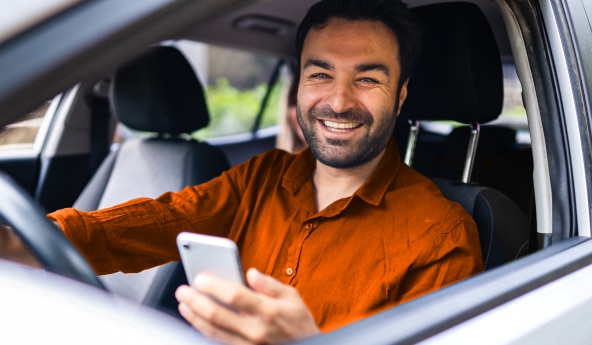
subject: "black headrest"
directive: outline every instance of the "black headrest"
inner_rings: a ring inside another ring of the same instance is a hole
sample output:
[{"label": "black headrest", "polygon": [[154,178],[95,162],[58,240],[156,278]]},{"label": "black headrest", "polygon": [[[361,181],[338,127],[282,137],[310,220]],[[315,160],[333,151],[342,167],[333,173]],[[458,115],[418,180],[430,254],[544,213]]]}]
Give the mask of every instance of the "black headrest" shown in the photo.
[{"label": "black headrest", "polygon": [[204,127],[209,123],[209,116],[202,87],[193,69],[185,57],[178,49],[168,46],[157,46],[151,48],[143,55],[118,69],[114,75],[111,91],[112,106],[116,117],[125,125],[135,130],[171,134],[189,133]]},{"label": "black headrest", "polygon": [[468,3],[446,3],[421,7],[414,10],[425,30],[423,51],[417,63],[410,81],[408,97],[402,109],[401,116],[417,120],[452,120],[464,123],[484,123],[499,117],[503,103],[503,74],[500,54],[494,36],[486,18],[478,6]]}]

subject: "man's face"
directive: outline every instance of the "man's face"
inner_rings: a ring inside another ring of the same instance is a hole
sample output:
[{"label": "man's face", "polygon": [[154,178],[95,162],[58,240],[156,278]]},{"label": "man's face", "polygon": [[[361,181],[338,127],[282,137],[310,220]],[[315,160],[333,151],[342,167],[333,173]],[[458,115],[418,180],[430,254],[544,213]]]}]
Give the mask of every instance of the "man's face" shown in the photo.
[{"label": "man's face", "polygon": [[348,168],[358,166],[368,162],[383,152],[392,134],[398,113],[407,93],[406,83],[398,90],[400,73],[399,50],[398,43],[392,31],[383,23],[376,21],[351,21],[332,17],[323,28],[310,30],[304,42],[301,60],[301,76],[298,95],[298,120],[310,147],[317,160],[326,165],[337,168]]}]

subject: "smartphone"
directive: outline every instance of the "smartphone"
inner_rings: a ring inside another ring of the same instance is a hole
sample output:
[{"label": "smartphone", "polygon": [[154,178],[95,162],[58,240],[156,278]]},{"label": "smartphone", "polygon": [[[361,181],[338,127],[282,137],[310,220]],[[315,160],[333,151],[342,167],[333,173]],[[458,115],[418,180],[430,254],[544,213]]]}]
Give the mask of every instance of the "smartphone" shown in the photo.
[{"label": "smartphone", "polygon": [[200,273],[209,273],[223,279],[239,284],[245,285],[244,275],[241,262],[236,244],[232,241],[226,238],[220,237],[186,232],[182,232],[177,237],[177,244],[181,259],[188,281],[191,286],[196,275]]}]

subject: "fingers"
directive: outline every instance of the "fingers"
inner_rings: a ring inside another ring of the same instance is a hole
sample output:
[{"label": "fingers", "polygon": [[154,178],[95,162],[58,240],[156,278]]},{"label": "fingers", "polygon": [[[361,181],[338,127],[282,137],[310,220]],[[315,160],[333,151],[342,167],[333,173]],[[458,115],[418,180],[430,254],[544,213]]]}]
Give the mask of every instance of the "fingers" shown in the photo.
[{"label": "fingers", "polygon": [[181,315],[203,334],[219,341],[235,343],[269,343],[282,342],[316,334],[320,332],[312,316],[294,288],[284,285],[278,281],[255,270],[248,270],[247,279],[252,289],[239,285],[208,275],[200,275],[194,282],[195,289],[183,285],[177,289],[176,296],[180,303],[179,308]]},{"label": "fingers", "polygon": [[[241,344],[247,344],[249,343],[242,337],[232,332],[216,326],[209,321],[203,318],[197,313],[189,305],[184,302],[180,302],[178,309],[180,314],[196,329],[205,336],[216,341],[224,343]],[[185,293],[183,289],[193,290],[187,286],[183,286],[179,288],[177,295],[182,295]]]},{"label": "fingers", "polygon": [[284,284],[270,276],[264,274],[253,268],[247,270],[247,281],[252,290],[239,286],[209,275],[199,275],[195,280],[194,284],[199,291],[213,297],[222,303],[226,305],[246,313],[255,314],[272,314],[276,311],[269,309],[268,299],[280,299],[288,301],[300,300],[299,295],[294,288]]},{"label": "fingers", "polygon": [[238,286],[232,283],[225,281],[214,276],[205,274],[197,276],[193,284],[197,290],[214,298],[225,305],[230,306],[238,310],[242,310],[248,312],[254,312],[261,306],[262,298],[266,296],[272,298],[297,298],[298,295],[295,289],[278,281],[270,276],[264,274],[253,268],[247,270],[247,281],[249,285],[253,290],[248,289],[243,286]]},{"label": "fingers", "polygon": [[[257,343],[262,342],[266,334],[265,329],[252,314],[239,309],[238,304],[233,302],[232,298],[224,298],[223,290],[231,290],[235,289],[239,292],[228,292],[236,296],[243,296],[236,300],[255,298],[255,293],[243,286],[239,286],[207,275],[202,282],[194,285],[204,287],[204,290],[197,291],[187,286],[182,286],[177,289],[176,296],[180,303],[179,312],[193,326],[206,336],[226,342],[239,343]],[[215,300],[206,291],[211,288],[220,297]]]},{"label": "fingers", "polygon": [[238,310],[251,314],[275,314],[275,310],[270,308],[269,299],[274,300],[279,299],[288,301],[292,301],[300,298],[298,294],[294,288],[284,284],[270,276],[264,274],[253,268],[247,270],[247,281],[252,290],[241,286],[238,288],[232,284],[212,276],[201,275],[196,278],[195,285],[199,291],[214,297],[221,302]]},{"label": "fingers", "polygon": [[225,330],[232,331],[234,325],[239,324],[240,319],[236,312],[220,304],[206,294],[197,291],[185,285],[178,288],[176,292],[176,297],[180,304],[184,305],[184,308],[187,308],[192,312],[186,316],[182,314],[189,322],[193,324],[199,322],[199,320],[208,320],[208,323]]},{"label": "fingers", "polygon": [[196,277],[193,286],[200,292],[213,298],[219,302],[235,310],[250,311],[252,307],[260,304],[260,297],[253,291],[243,285],[239,285],[226,281],[214,276],[205,274],[201,274]]},{"label": "fingers", "polygon": [[260,272],[254,268],[250,268],[247,272],[246,278],[249,285],[255,291],[265,295],[272,298],[285,297],[293,297],[297,295],[296,291],[291,286],[286,285],[270,276],[264,274]]},{"label": "fingers", "polygon": [[16,262],[38,268],[43,268],[43,266],[29,251],[23,243],[19,236],[17,235],[11,227],[4,225],[0,223],[0,258]]}]

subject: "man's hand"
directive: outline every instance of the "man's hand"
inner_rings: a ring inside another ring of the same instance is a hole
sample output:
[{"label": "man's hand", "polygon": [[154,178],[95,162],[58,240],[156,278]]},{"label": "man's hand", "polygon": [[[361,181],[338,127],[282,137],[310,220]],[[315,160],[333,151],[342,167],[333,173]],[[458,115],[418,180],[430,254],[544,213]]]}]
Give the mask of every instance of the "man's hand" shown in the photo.
[{"label": "man's hand", "polygon": [[20,239],[11,228],[0,223],[0,259],[3,259],[39,268],[43,267],[29,252]]},{"label": "man's hand", "polygon": [[[217,278],[210,275],[198,275],[194,282],[197,291],[185,285],[178,288],[176,292],[176,297],[179,302],[179,311],[184,318],[203,334],[218,341],[235,344],[266,344],[281,343],[314,335],[320,332],[311,314],[295,289],[280,282],[252,268],[247,272],[247,281],[252,290]],[[225,305],[215,302],[210,295]]]}]

